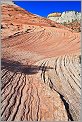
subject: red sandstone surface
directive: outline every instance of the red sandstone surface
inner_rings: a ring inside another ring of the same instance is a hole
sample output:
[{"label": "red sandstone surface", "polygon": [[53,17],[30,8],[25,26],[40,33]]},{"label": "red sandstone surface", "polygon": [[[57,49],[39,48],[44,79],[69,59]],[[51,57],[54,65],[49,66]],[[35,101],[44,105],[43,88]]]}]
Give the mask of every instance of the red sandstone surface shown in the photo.
[{"label": "red sandstone surface", "polygon": [[7,121],[5,120],[21,121],[19,120],[34,121],[40,121],[38,120],[45,121],[51,120],[57,121],[61,120],[62,121],[75,120],[75,121],[80,119],[80,97],[81,93],[80,64],[80,33],[74,32],[70,29],[62,25],[47,19],[30,13],[17,6],[13,5],[2,4],[2,21],[1,25],[2,29],[2,75],[1,97],[2,95],[1,104],[2,104],[1,109],[1,119]]}]

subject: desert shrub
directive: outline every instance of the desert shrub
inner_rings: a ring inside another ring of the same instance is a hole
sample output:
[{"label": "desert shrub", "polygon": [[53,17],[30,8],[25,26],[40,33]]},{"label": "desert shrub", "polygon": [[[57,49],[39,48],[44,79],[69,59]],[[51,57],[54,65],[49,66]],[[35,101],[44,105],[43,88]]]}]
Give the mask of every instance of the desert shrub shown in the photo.
[{"label": "desert shrub", "polygon": [[63,25],[67,25],[66,21],[65,23],[64,21]]}]

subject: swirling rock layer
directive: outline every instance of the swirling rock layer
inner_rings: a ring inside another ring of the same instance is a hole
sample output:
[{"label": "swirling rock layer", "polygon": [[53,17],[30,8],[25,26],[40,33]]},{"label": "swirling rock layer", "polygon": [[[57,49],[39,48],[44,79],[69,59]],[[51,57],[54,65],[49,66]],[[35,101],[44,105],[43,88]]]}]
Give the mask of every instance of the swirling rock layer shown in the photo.
[{"label": "swirling rock layer", "polygon": [[[2,75],[1,80],[2,78],[1,85],[2,83],[1,90],[1,119],[5,121],[9,120],[16,121],[24,120],[28,121],[32,120],[33,121],[37,121],[41,120],[42,121],[47,120],[45,121],[51,120],[60,121],[58,120],[64,121],[71,120],[71,121],[80,119],[80,103],[81,87],[80,74],[81,76],[80,69],[80,61],[81,63],[80,54],[80,33],[75,33],[71,31],[67,28],[62,25],[58,24],[43,18],[33,15],[25,11],[18,7],[16,7],[16,8],[12,5],[3,5],[2,8],[3,15],[2,22]],[[4,17],[8,15],[4,15],[4,11],[8,11],[11,16],[11,19],[14,15],[10,13],[13,13],[17,11],[20,14],[25,14],[26,18],[25,18],[21,20],[19,15],[17,19],[7,21],[9,19],[9,15],[7,19]],[[11,22],[15,22],[13,31],[9,25],[9,33],[5,33],[8,26]],[[17,22],[19,22],[19,30],[15,30],[15,26],[17,29]],[[52,26],[48,23],[52,23],[52,22],[55,24],[55,27],[50,27]],[[34,22],[32,25],[32,20],[33,18]],[[46,20],[46,25],[44,26],[45,22]],[[29,19],[30,20],[27,19],[27,15]],[[28,22],[29,20],[31,23],[31,24]],[[7,26],[4,28],[5,24]],[[14,8],[17,10],[15,11]]]}]

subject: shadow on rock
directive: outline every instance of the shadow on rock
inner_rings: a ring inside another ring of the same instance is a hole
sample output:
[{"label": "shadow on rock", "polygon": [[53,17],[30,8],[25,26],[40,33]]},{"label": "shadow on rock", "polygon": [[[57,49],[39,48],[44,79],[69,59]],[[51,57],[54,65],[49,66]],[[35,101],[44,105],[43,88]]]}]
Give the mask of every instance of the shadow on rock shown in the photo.
[{"label": "shadow on rock", "polygon": [[43,66],[31,65],[25,65],[17,61],[14,61],[5,59],[1,59],[1,69],[5,69],[13,72],[19,72],[30,75],[38,73],[39,71],[44,69],[44,67],[45,67],[45,71],[49,70],[50,69],[54,69],[51,67]]}]

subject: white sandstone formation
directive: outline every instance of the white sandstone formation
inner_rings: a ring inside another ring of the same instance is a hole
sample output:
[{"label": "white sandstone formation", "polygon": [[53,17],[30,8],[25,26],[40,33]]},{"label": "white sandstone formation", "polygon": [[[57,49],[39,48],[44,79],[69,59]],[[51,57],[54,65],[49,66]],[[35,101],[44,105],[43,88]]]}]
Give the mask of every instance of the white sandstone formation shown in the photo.
[{"label": "white sandstone formation", "polygon": [[63,23],[61,24],[66,23],[68,23],[66,24],[73,22],[74,21],[78,21],[78,23],[81,19],[81,13],[80,12],[72,11],[68,11],[61,13],[61,16],[58,16],[58,13],[57,15],[55,14],[54,16],[54,13],[48,15],[48,19],[55,21],[59,23]]}]

